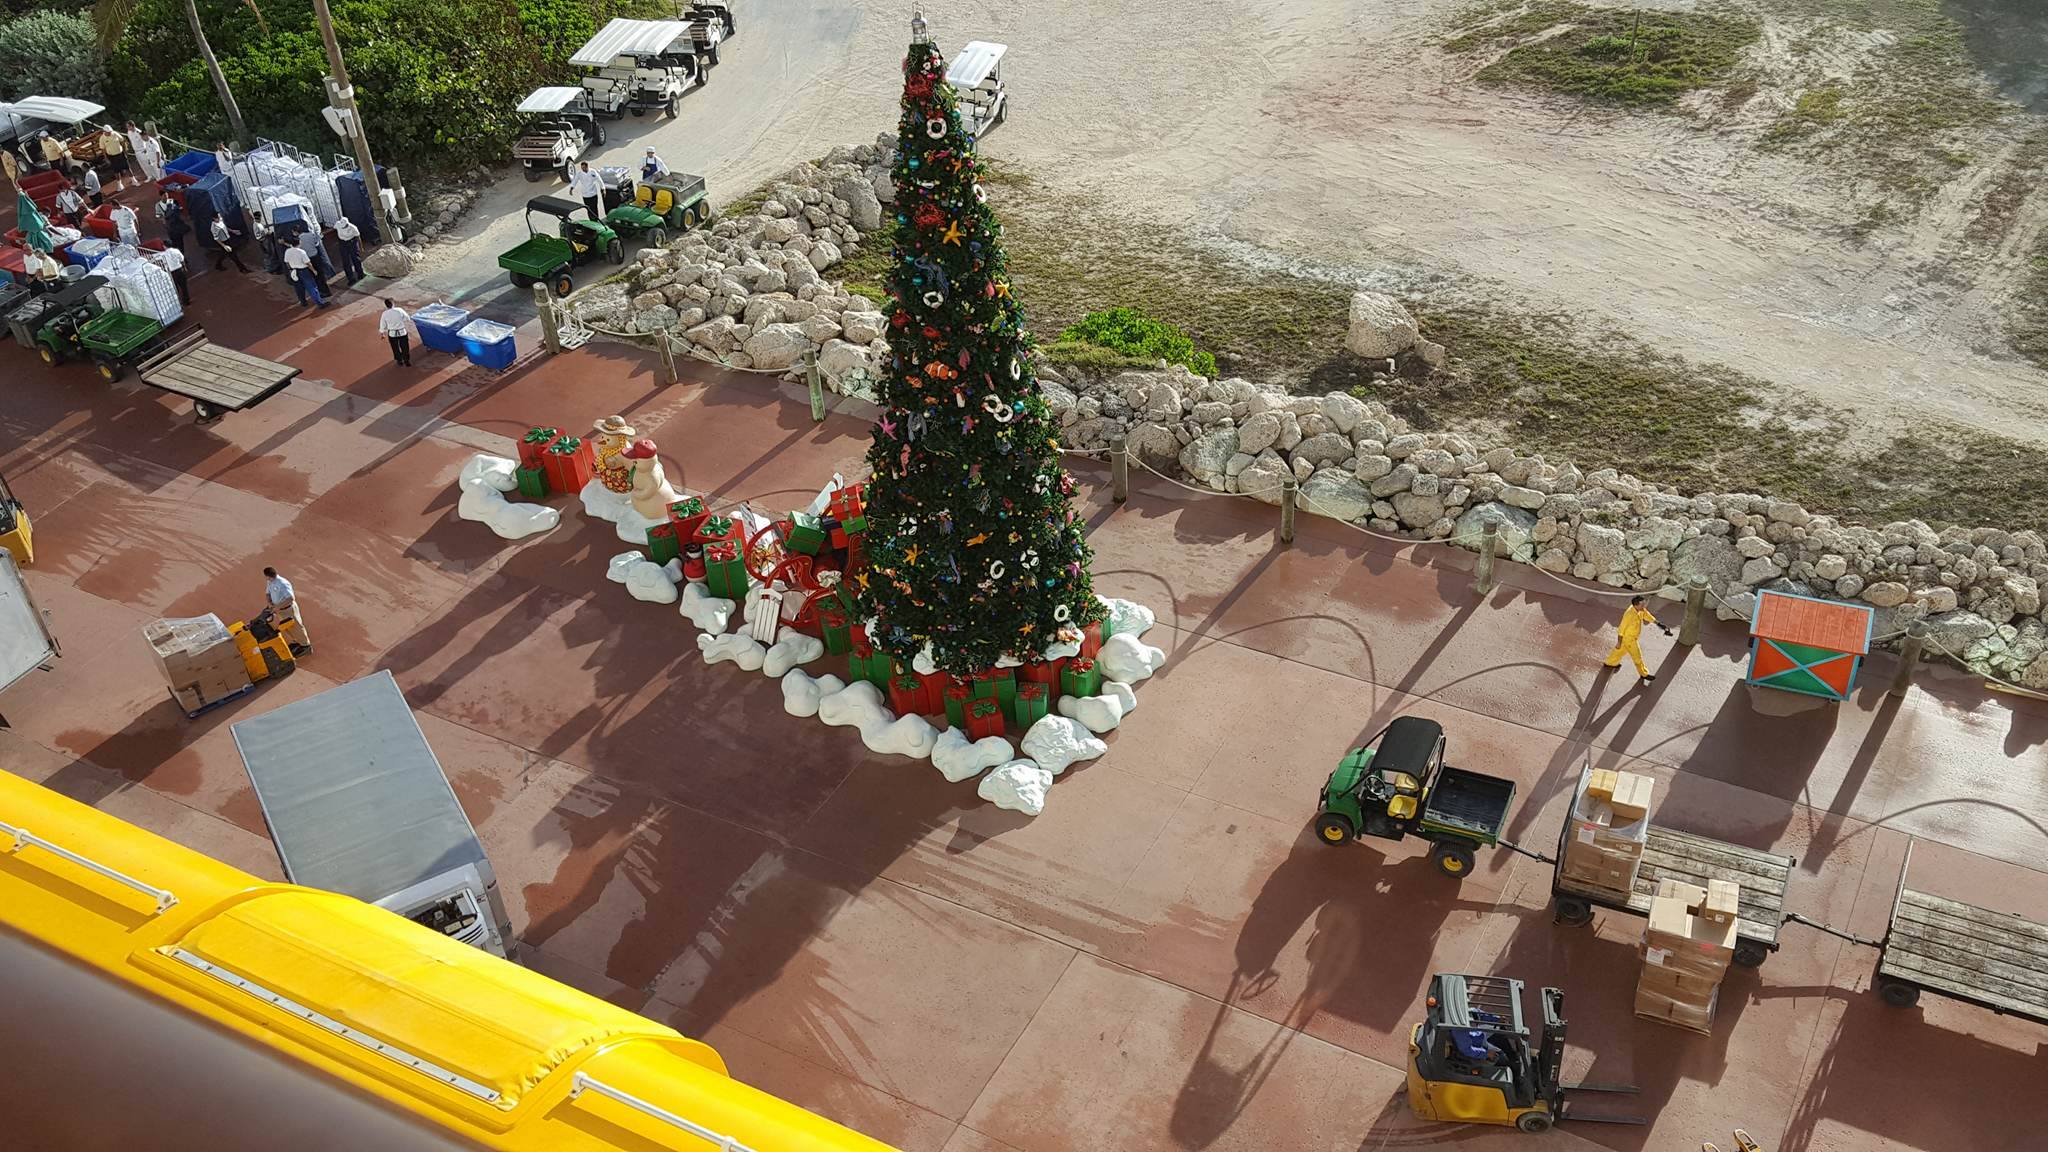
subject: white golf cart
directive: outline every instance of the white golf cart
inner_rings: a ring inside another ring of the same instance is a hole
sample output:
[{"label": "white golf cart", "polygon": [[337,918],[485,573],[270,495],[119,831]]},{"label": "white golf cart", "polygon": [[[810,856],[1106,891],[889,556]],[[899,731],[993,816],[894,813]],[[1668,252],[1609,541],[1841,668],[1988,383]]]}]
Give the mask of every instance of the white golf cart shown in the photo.
[{"label": "white golf cart", "polygon": [[586,153],[605,142],[605,130],[598,121],[585,88],[569,86],[550,86],[535,90],[515,110],[531,117],[513,145],[513,156],[522,163],[527,181],[536,181],[551,173],[565,176],[572,165]]},{"label": "white golf cart", "polygon": [[969,132],[978,136],[1004,120],[1007,112],[1007,93],[1000,76],[1000,63],[1008,48],[1004,44],[972,40],[950,62],[945,78],[956,88],[961,116]]},{"label": "white golf cart", "polygon": [[614,19],[570,57],[570,63],[591,70],[581,82],[596,110],[617,120],[628,110],[637,115],[656,110],[676,117],[682,95],[706,81],[709,62],[686,22],[633,20]]}]

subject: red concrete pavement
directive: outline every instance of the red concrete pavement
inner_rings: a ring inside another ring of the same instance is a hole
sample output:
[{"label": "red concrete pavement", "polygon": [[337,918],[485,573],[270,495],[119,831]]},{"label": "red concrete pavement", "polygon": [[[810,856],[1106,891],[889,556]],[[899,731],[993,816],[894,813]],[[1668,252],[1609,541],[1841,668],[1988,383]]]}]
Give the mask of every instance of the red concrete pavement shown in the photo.
[{"label": "red concrete pavement", "polygon": [[[1393,544],[1311,517],[1292,548],[1276,544],[1272,508],[1146,482],[1117,509],[1096,465],[1076,459],[1104,591],[1154,606],[1169,659],[1100,760],[1068,772],[1037,820],[995,810],[923,764],[867,754],[854,734],[787,717],[767,679],[700,661],[686,623],[604,581],[617,538],[570,510],[557,531],[511,545],[454,516],[456,469],[536,422],[575,426],[621,411],[657,440],[679,485],[785,507],[860,464],[866,426],[850,411],[819,424],[774,381],[713,371],[662,388],[647,356],[607,345],[493,374],[429,352],[392,367],[363,296],[304,313],[275,279],[208,272],[194,278],[195,312],[220,340],[302,365],[302,380],[256,410],[197,428],[178,402],[7,348],[0,465],[37,522],[31,585],[65,646],[63,660],[8,692],[0,764],[259,873],[277,871],[227,725],[380,667],[397,675],[493,857],[532,966],[707,1038],[742,1077],[915,1152],[1062,1149],[1374,1149],[1444,1142],[1475,1150],[1529,1146],[1515,1132],[1421,1126],[1400,1100],[1406,1034],[1432,971],[1500,972],[1566,988],[1574,1030],[1568,1075],[1640,1084],[1647,1128],[1584,1126],[1546,1138],[1550,1146],[1678,1150],[1746,1128],[1774,1150],[2017,1149],[2039,1142],[2046,1028],[1936,998],[1899,1012],[1871,994],[1872,953],[1793,925],[1766,966],[1730,976],[1713,1037],[1694,1037],[1630,1015],[1639,922],[1603,914],[1587,929],[1550,923],[1546,867],[1499,851],[1460,885],[1435,874],[1413,845],[1325,848],[1304,834],[1318,785],[1342,750],[1400,712],[1441,718],[1456,762],[1518,781],[1514,835],[1543,846],[1561,819],[1564,783],[1586,757],[1656,776],[1659,822],[1798,855],[1790,906],[1865,935],[1880,934],[1908,839],[1918,887],[2043,918],[2048,710],[1931,669],[1904,700],[1883,695],[1883,657],[1848,704],[1822,705],[1743,687],[1740,629],[1715,626],[1698,649],[1652,646],[1660,680],[1648,690],[1596,667],[1620,602],[1515,566],[1490,596],[1474,596],[1466,554]],[[318,648],[297,674],[194,721],[172,708],[136,632],[154,615],[252,611],[267,562],[296,580]]]}]

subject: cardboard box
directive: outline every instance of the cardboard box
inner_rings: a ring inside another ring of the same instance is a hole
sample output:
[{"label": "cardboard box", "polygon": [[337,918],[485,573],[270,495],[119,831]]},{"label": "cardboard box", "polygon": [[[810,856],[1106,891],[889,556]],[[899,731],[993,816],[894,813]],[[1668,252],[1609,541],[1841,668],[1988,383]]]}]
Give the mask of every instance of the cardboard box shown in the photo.
[{"label": "cardboard box", "polygon": [[1736,939],[1735,924],[1717,925],[1693,915],[1681,899],[1661,896],[1652,899],[1643,941],[1645,966],[1654,965],[1712,979],[1717,983],[1730,964]]},{"label": "cardboard box", "polygon": [[1618,773],[1613,770],[1601,769],[1592,771],[1589,775],[1585,794],[1603,802],[1609,801],[1614,794],[1617,782]]},{"label": "cardboard box", "polygon": [[1624,902],[1632,895],[1636,878],[1636,869],[1619,863],[1608,862],[1595,858],[1567,856],[1561,874],[1578,887],[1601,890],[1615,899]]},{"label": "cardboard box", "polygon": [[1698,1033],[1710,1035],[1718,997],[1718,988],[1704,1006],[1691,1004],[1676,1000],[1652,990],[1639,989],[1635,1000],[1635,1012],[1638,1016]]},{"label": "cardboard box", "polygon": [[1740,890],[1739,885],[1731,881],[1715,879],[1709,881],[1704,900],[1697,913],[1709,922],[1718,926],[1732,925],[1739,918],[1739,906]]},{"label": "cardboard box", "polygon": [[1631,772],[1618,772],[1609,802],[1616,824],[1632,824],[1645,819],[1651,806],[1654,781],[1651,777]]},{"label": "cardboard box", "polygon": [[1660,880],[1655,896],[1660,899],[1680,901],[1688,911],[1696,913],[1707,897],[1707,890],[1698,886],[1667,878]]},{"label": "cardboard box", "polygon": [[1703,1006],[1711,1002],[1720,980],[1658,965],[1645,963],[1642,967],[1637,991],[1650,990],[1675,1001]]}]

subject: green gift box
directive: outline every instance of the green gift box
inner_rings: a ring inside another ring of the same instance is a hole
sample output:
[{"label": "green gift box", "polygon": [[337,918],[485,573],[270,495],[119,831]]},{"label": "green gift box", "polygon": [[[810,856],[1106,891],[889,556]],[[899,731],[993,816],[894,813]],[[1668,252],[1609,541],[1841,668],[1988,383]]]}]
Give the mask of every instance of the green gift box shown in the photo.
[{"label": "green gift box", "polygon": [[709,516],[698,528],[696,538],[699,542],[710,543],[733,539],[737,534],[737,527],[731,518],[723,516]]},{"label": "green gift box", "polygon": [[545,470],[537,465],[530,467],[518,467],[515,473],[519,492],[523,497],[532,500],[544,500],[548,494],[548,490]]},{"label": "green gift box", "polygon": [[964,730],[966,722],[966,710],[971,700],[971,687],[968,681],[956,679],[947,684],[943,692],[943,702],[947,718],[951,726]]},{"label": "green gift box", "polygon": [[848,614],[841,608],[833,606],[823,606],[818,613],[821,635],[828,653],[841,654],[851,652],[851,628]]},{"label": "green gift box", "polygon": [[739,557],[737,545],[727,540],[705,547],[706,564],[705,591],[714,597],[743,602],[748,588],[748,577],[743,560]]},{"label": "green gift box", "polygon": [[681,549],[679,536],[674,523],[662,523],[650,527],[646,533],[652,561],[657,564],[665,564],[679,557]]},{"label": "green gift box", "polygon": [[1014,668],[994,668],[975,674],[973,678],[973,699],[995,699],[1000,709],[1007,714],[1013,709],[1016,699],[1017,685]]},{"label": "green gift box", "polygon": [[1049,700],[1046,684],[1038,682],[1030,682],[1016,686],[1014,703],[1007,711],[1014,719],[1020,731],[1027,731],[1030,727],[1049,713]]},{"label": "green gift box", "polygon": [[886,695],[894,668],[893,661],[887,653],[865,645],[854,647],[849,657],[849,681],[866,680],[872,683]]},{"label": "green gift box", "polygon": [[1078,697],[1100,695],[1103,679],[1102,674],[1093,658],[1077,657],[1070,660],[1061,673],[1061,689],[1063,694]]},{"label": "green gift box", "polygon": [[868,527],[868,518],[864,513],[850,517],[843,518],[839,521],[841,529],[849,535],[857,535],[865,532]]},{"label": "green gift box", "polygon": [[789,519],[789,526],[785,534],[785,544],[791,551],[814,556],[823,548],[827,538],[820,517],[806,512],[794,512]]}]

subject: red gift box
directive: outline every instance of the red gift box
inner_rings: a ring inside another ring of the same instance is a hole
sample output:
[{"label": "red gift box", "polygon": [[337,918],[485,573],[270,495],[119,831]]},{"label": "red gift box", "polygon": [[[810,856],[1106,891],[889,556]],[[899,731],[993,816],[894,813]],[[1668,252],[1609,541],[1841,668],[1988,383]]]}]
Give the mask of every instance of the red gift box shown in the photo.
[{"label": "red gift box", "polygon": [[704,547],[704,559],[708,562],[729,562],[739,559],[739,546],[737,542],[729,540],[709,542]]},{"label": "red gift box", "polygon": [[863,514],[865,507],[865,482],[843,487],[832,494],[828,501],[827,510],[833,517],[843,521]]},{"label": "red gift box", "polygon": [[688,541],[696,539],[698,530],[710,515],[701,498],[686,497],[668,505],[669,521],[676,526],[679,540]]},{"label": "red gift box", "polygon": [[553,442],[561,437],[559,430],[545,427],[533,427],[520,441],[518,447],[518,458],[520,466],[529,468],[542,467],[542,458],[545,451]]},{"label": "red gift box", "polygon": [[554,441],[542,454],[542,465],[550,490],[558,494],[573,495],[580,492],[592,479],[593,469],[588,443],[577,438],[564,436]]},{"label": "red gift box", "polygon": [[952,677],[943,672],[936,671],[931,673],[916,673],[920,682],[923,704],[921,711],[927,714],[937,714],[944,711],[945,707],[946,692],[953,682]]},{"label": "red gift box", "polygon": [[864,623],[853,623],[850,627],[850,640],[853,645],[857,646],[869,643]]},{"label": "red gift box", "polygon": [[1092,658],[1097,656],[1102,644],[1101,623],[1090,623],[1082,629],[1083,635],[1081,646],[1080,655]]},{"label": "red gift box", "polygon": [[1004,725],[1001,707],[996,699],[984,698],[969,702],[966,709],[966,733],[969,739],[977,740],[991,736],[1004,736]]},{"label": "red gift box", "polygon": [[1058,684],[1059,674],[1066,661],[1064,657],[1054,661],[1038,661],[1026,662],[1016,670],[1020,681],[1054,686]]},{"label": "red gift box", "polygon": [[890,707],[899,717],[925,712],[922,685],[917,675],[903,674],[891,678],[888,692]]}]

